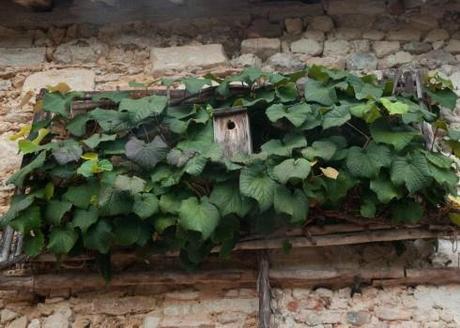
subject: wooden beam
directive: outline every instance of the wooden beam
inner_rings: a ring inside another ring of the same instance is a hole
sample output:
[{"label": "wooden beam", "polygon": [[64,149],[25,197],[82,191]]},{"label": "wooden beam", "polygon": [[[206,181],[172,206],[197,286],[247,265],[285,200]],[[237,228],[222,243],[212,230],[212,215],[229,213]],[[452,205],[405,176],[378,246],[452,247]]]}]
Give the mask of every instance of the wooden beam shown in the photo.
[{"label": "wooden beam", "polygon": [[[207,285],[214,286],[253,286],[257,280],[257,274],[255,270],[241,269],[243,270],[212,270],[189,273],[181,271],[164,271],[158,272],[152,271],[116,273],[108,285],[99,274],[86,272],[76,273],[40,274],[30,276],[0,276],[0,290],[13,290],[33,292],[37,291],[69,289],[74,291],[93,289],[148,286],[156,286],[160,285],[167,286]],[[272,268],[269,272],[269,278],[273,287],[298,287],[309,288],[322,286],[332,288],[341,288],[352,285],[358,279],[364,286],[369,285],[377,287],[383,287],[403,285],[435,285],[456,284],[460,283],[460,268],[436,268],[406,269],[402,267],[393,267],[394,268],[350,269],[332,269]]]},{"label": "wooden beam", "polygon": [[[269,249],[282,249],[286,239],[290,242],[293,248],[320,247],[349,245],[369,243],[421,239],[434,239],[442,237],[450,237],[454,234],[460,235],[460,229],[449,226],[432,226],[424,227],[418,226],[401,228],[390,225],[383,225],[369,228],[357,225],[349,224],[343,224],[339,225],[332,225],[320,227],[315,226],[308,230],[308,237],[302,229],[285,230],[272,235],[264,239],[260,236],[253,236],[244,238],[236,244],[233,251],[251,251]],[[114,250],[112,257],[113,262],[131,260],[135,261],[141,259],[137,253],[130,250]],[[93,260],[94,256],[89,254],[79,256],[66,258],[62,259],[63,263],[68,262],[77,262]],[[44,254],[30,261],[39,263],[48,262],[56,262],[55,256],[50,254]],[[153,255],[146,257],[149,259],[154,259],[161,256],[174,257],[178,255],[177,251],[168,253]],[[220,251],[220,247],[216,247],[210,252],[217,253]]]}]

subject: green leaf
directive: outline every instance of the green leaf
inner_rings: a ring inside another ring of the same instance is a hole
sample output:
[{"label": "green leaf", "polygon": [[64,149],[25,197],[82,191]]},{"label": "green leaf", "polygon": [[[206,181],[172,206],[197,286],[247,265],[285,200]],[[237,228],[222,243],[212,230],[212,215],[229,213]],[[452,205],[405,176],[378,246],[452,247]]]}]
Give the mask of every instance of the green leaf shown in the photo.
[{"label": "green leaf", "polygon": [[389,203],[389,202],[395,198],[399,198],[400,194],[399,190],[394,186],[389,177],[384,174],[380,174],[378,177],[370,182],[370,188],[376,195],[379,201],[385,204]]},{"label": "green leaf", "polygon": [[165,213],[178,214],[179,208],[181,204],[181,199],[180,199],[174,196],[176,195],[170,194],[165,194],[160,197],[159,207],[160,205],[161,212]]},{"label": "green leaf", "polygon": [[280,101],[284,103],[287,102],[291,102],[296,100],[298,96],[297,88],[296,83],[292,82],[288,83],[278,87],[275,91],[276,95],[280,100]]},{"label": "green leaf", "polygon": [[138,123],[148,117],[157,115],[161,114],[166,107],[168,102],[168,97],[162,96],[152,95],[154,96],[145,97],[138,99],[132,99],[126,98],[121,100],[119,107],[119,109],[122,113],[124,111],[128,112],[130,121],[134,123]]},{"label": "green leaf", "polygon": [[7,182],[7,183],[11,183],[18,187],[22,187],[25,179],[27,178],[27,176],[35,170],[43,166],[46,160],[46,151],[42,151],[39,155],[28,164],[21,169],[13,175],[11,176]]},{"label": "green leaf", "polygon": [[214,205],[210,203],[206,197],[205,197],[200,200],[194,197],[183,200],[179,209],[179,225],[185,229],[200,232],[204,240],[209,238],[214,231],[218,224],[220,219],[219,211]]},{"label": "green leaf", "polygon": [[[113,231],[114,235],[114,239],[117,244],[123,246],[129,246],[137,243],[144,244],[144,240],[148,239],[150,234],[145,225],[144,225],[135,218],[124,218],[115,221],[115,226]],[[148,234],[147,238],[146,239],[145,234]]]},{"label": "green leaf", "polygon": [[376,105],[374,101],[370,101],[366,103],[363,103],[350,107],[350,113],[354,116],[362,119],[367,123],[372,123],[382,116],[381,115],[379,109]]},{"label": "green leaf", "polygon": [[298,159],[288,159],[273,168],[273,174],[276,179],[283,184],[286,184],[289,180],[294,178],[302,180],[306,179],[309,174],[311,170],[311,166],[310,162],[305,159],[302,158]]},{"label": "green leaf", "polygon": [[95,223],[97,222],[98,218],[98,212],[96,207],[92,206],[87,210],[81,209],[75,209],[74,214],[72,222],[72,226],[75,228],[80,228],[80,230],[84,233]]},{"label": "green leaf", "polygon": [[337,102],[337,96],[335,88],[328,86],[324,86],[322,82],[311,79],[308,79],[305,85],[305,89],[304,94],[306,101],[311,102],[315,102],[327,106],[331,106]]},{"label": "green leaf", "polygon": [[99,196],[99,216],[106,216],[127,215],[131,213],[133,204],[132,199],[128,193],[124,192],[116,191],[110,187],[106,187],[101,189]]},{"label": "green leaf", "polygon": [[97,223],[89,228],[86,234],[83,235],[83,239],[85,247],[89,249],[96,250],[102,254],[107,254],[111,247],[113,237],[112,228],[110,224],[105,220],[99,220]]},{"label": "green leaf", "polygon": [[268,175],[265,168],[261,166],[253,166],[251,167],[246,167],[241,170],[240,177],[239,187],[242,195],[255,199],[258,203],[261,211],[265,211],[269,209],[273,202],[274,191],[276,184]]},{"label": "green leaf", "polygon": [[134,125],[130,120],[130,114],[127,112],[121,112],[114,110],[108,110],[97,108],[89,113],[89,115],[91,120],[95,120],[97,122],[104,132],[118,132],[130,129]]},{"label": "green leaf", "polygon": [[80,160],[83,151],[80,145],[76,141],[72,140],[57,143],[56,147],[52,151],[53,156],[59,165],[64,165],[71,162],[76,162]]},{"label": "green leaf", "polygon": [[459,179],[457,175],[453,169],[443,169],[430,163],[429,164],[429,168],[431,175],[436,182],[442,185],[446,185],[450,188],[454,189],[455,187],[458,183]]},{"label": "green leaf", "polygon": [[93,198],[97,197],[99,191],[96,185],[92,183],[82,185],[74,186],[69,186],[68,190],[64,193],[63,198],[71,203],[77,207],[81,208],[86,209],[88,208]]},{"label": "green leaf", "polygon": [[154,194],[146,193],[134,196],[133,212],[138,215],[141,219],[145,219],[150,217],[159,211],[159,200]]},{"label": "green leaf", "polygon": [[10,206],[7,213],[2,216],[0,220],[0,225],[2,226],[8,224],[10,221],[18,216],[20,212],[26,209],[31,205],[33,204],[35,196],[31,195],[22,195],[16,194],[18,195],[13,195]]},{"label": "green leaf", "polygon": [[114,189],[121,191],[127,191],[131,193],[132,194],[136,194],[140,193],[144,191],[146,187],[146,181],[141,178],[134,176],[130,177],[125,175],[117,175],[113,185]]},{"label": "green leaf", "polygon": [[32,206],[19,213],[19,215],[11,221],[9,225],[15,230],[22,234],[26,234],[30,232],[40,228],[41,224],[41,217],[40,208],[37,206]]},{"label": "green leaf", "polygon": [[184,84],[187,92],[191,93],[189,94],[194,94],[199,93],[202,88],[207,85],[211,87],[212,82],[208,79],[194,78],[186,78],[181,81]]},{"label": "green leaf", "polygon": [[415,224],[422,219],[423,215],[423,210],[422,206],[418,203],[412,200],[408,199],[404,199],[395,204],[392,208],[392,218],[394,222],[400,223],[404,223]]},{"label": "green leaf", "polygon": [[65,254],[69,253],[74,246],[78,238],[78,235],[76,231],[69,227],[64,228],[54,228],[50,231],[49,240],[47,248],[55,254]]},{"label": "green leaf", "polygon": [[167,144],[162,140],[160,136],[156,136],[153,141],[149,143],[145,143],[141,140],[134,137],[129,140],[126,144],[125,150],[127,158],[133,161],[144,168],[149,169],[153,169],[157,164],[159,162],[166,158],[169,148]]},{"label": "green leaf", "polygon": [[389,98],[381,98],[380,101],[382,104],[388,111],[390,115],[401,115],[405,114],[409,112],[409,106],[406,104],[400,101],[394,101],[394,102]]},{"label": "green leaf", "polygon": [[301,223],[305,221],[307,217],[309,208],[307,198],[304,193],[300,189],[295,189],[293,193],[286,187],[282,185],[278,185],[275,190],[274,197],[274,208],[277,213],[283,213],[291,216],[291,223]]},{"label": "green leaf", "polygon": [[291,122],[294,126],[299,127],[304,123],[308,115],[312,111],[309,105],[305,103],[301,103],[293,106],[287,107],[281,104],[274,104],[267,108],[266,112],[267,116],[272,122],[276,122],[282,118],[285,118]]},{"label": "green leaf", "polygon": [[349,105],[334,105],[331,110],[324,114],[323,117],[323,121],[322,123],[323,129],[327,129],[333,127],[340,126],[342,125],[351,119],[351,117]]},{"label": "green leaf", "polygon": [[452,110],[455,109],[458,96],[451,90],[447,88],[445,88],[445,89],[433,91],[429,89],[424,89],[431,98],[433,102]]},{"label": "green leaf", "polygon": [[320,140],[312,143],[311,147],[304,148],[301,152],[303,157],[311,161],[315,160],[315,158],[320,158],[329,161],[334,155],[338,147],[333,142],[326,140]]},{"label": "green leaf", "polygon": [[448,169],[452,168],[454,161],[450,158],[444,155],[439,153],[430,152],[426,151],[425,155],[428,161],[434,165],[440,168]]},{"label": "green leaf", "polygon": [[178,219],[176,217],[168,216],[161,216],[155,218],[154,226],[156,231],[157,232],[161,234],[167,229],[170,227],[175,226]]},{"label": "green leaf", "polygon": [[426,159],[421,153],[412,153],[403,157],[399,157],[394,160],[391,170],[391,181],[397,185],[405,185],[408,191],[411,193],[418,191],[428,186],[431,182],[431,173]]},{"label": "green leaf", "polygon": [[413,130],[409,130],[392,126],[382,120],[378,120],[370,125],[370,133],[375,142],[380,143],[391,145],[398,151],[402,150],[404,148],[417,136],[419,136],[419,133]]},{"label": "green leaf", "polygon": [[77,174],[79,174],[87,178],[90,177],[94,176],[96,174],[104,172],[109,172],[113,170],[113,167],[112,163],[108,160],[99,160],[96,159],[92,160],[88,160],[84,162],[83,163],[77,170]]},{"label": "green leaf", "polygon": [[349,148],[346,163],[348,169],[353,176],[358,177],[371,178],[377,176],[381,167],[389,167],[392,161],[390,150],[385,146],[372,143],[365,150],[359,147],[353,147]]},{"label": "green leaf", "polygon": [[95,134],[94,134],[89,138],[82,141],[82,142],[90,148],[93,149],[94,149],[102,142],[113,141],[118,137],[115,134],[111,135],[97,133]]},{"label": "green leaf", "polygon": [[45,239],[43,234],[41,231],[37,231],[32,235],[33,234],[28,234],[24,235],[23,244],[23,248],[26,255],[30,257],[34,257],[39,256],[45,246]]},{"label": "green leaf", "polygon": [[306,137],[302,135],[292,134],[284,137],[282,141],[275,139],[270,140],[261,146],[261,150],[269,155],[275,155],[280,156],[287,157],[291,156],[293,150],[297,148],[301,148],[307,145]]},{"label": "green leaf", "polygon": [[52,93],[46,93],[43,98],[43,111],[59,114],[64,117],[69,117],[70,105],[72,98],[69,97],[58,92]]},{"label": "green leaf", "polygon": [[90,118],[87,114],[80,114],[76,116],[66,125],[67,132],[68,131],[73,135],[79,137],[81,137],[86,134],[86,125]]},{"label": "green leaf", "polygon": [[360,215],[366,218],[374,218],[376,213],[376,204],[369,198],[364,198],[362,205],[361,203],[360,211]]},{"label": "green leaf", "polygon": [[56,226],[60,225],[62,219],[65,213],[66,213],[71,209],[72,205],[72,203],[66,201],[52,200],[47,203],[45,214],[45,218],[49,221],[48,222]]},{"label": "green leaf", "polygon": [[235,214],[243,218],[251,209],[251,204],[249,199],[241,195],[237,184],[228,183],[222,183],[215,185],[209,199],[211,203],[215,204],[223,217],[230,214]]}]

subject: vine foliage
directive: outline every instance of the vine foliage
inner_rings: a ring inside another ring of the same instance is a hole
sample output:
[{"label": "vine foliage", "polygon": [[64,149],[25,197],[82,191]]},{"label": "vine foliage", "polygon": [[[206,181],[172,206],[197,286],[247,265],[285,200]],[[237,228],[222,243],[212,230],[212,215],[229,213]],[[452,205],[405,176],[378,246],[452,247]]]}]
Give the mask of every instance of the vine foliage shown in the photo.
[{"label": "vine foliage", "polygon": [[[206,102],[190,101],[194,96],[172,102],[167,96],[153,95],[135,99],[127,92],[109,92],[94,96],[93,100],[112,104],[87,111],[75,111],[71,104],[83,94],[71,91],[63,84],[50,88],[36,107],[53,115],[24,128],[12,138],[18,139],[20,151],[28,157],[27,164],[8,180],[24,192],[14,196],[10,209],[2,218],[2,225],[9,225],[24,235],[24,251],[31,257],[47,251],[58,255],[75,255],[89,250],[108,255],[113,248],[129,247],[154,252],[177,250],[185,264],[193,266],[201,262],[213,247],[220,246],[222,256],[227,256],[240,237],[253,233],[266,234],[282,226],[302,226],[320,219],[323,224],[349,218],[370,224],[383,221],[407,224],[440,219],[449,194],[455,195],[458,180],[451,154],[434,151],[434,145],[428,145],[417,127],[426,121],[444,141],[444,147],[458,155],[460,151],[460,131],[448,129],[440,114],[440,108],[454,109],[457,98],[450,82],[433,73],[424,82],[425,103],[420,103],[411,95],[391,96],[393,82],[379,81],[372,75],[359,77],[343,71],[313,66],[293,74],[265,73],[253,68],[223,79],[210,75],[203,78],[187,78],[182,80],[189,95],[206,94]],[[240,154],[228,159],[213,138],[212,116],[216,108],[245,106],[251,119],[254,154]],[[173,82],[164,80],[168,88]]]}]

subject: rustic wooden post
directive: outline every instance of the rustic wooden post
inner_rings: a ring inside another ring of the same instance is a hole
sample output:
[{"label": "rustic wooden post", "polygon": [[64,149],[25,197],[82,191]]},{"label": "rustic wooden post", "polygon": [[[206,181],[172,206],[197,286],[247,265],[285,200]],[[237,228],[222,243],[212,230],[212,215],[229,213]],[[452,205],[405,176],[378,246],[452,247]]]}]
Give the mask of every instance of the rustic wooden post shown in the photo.
[{"label": "rustic wooden post", "polygon": [[[223,109],[217,109],[214,113],[214,138],[215,142],[221,144],[224,149],[224,155],[229,159],[238,154],[248,154],[252,153],[252,143],[249,118],[245,108],[225,108]],[[269,261],[267,251],[259,251],[259,272],[257,282],[257,289],[259,297],[259,328],[269,328],[271,316],[271,294],[269,278]]]}]

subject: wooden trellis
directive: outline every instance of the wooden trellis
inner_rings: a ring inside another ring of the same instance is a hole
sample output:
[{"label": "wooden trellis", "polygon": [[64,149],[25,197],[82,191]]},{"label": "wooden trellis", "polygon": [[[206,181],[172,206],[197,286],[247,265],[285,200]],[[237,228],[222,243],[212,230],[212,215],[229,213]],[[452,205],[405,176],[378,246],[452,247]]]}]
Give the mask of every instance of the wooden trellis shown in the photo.
[{"label": "wooden trellis", "polygon": [[[271,272],[268,253],[271,249],[282,249],[284,242],[288,237],[293,248],[347,245],[375,242],[400,240],[429,239],[456,235],[459,231],[452,226],[430,225],[384,225],[369,221],[369,225],[343,224],[336,224],[322,227],[312,226],[307,229],[283,230],[269,236],[244,236],[235,247],[234,251],[256,251],[258,262],[256,283],[259,293],[259,327],[270,327],[271,302],[270,280],[279,281],[275,273]],[[249,116],[244,108],[225,108],[214,111],[214,137],[216,142],[222,144],[226,155],[230,158],[237,153],[252,153],[252,143]],[[22,250],[22,236],[14,231],[11,227],[7,227],[1,236],[0,269],[4,269],[26,260],[33,266],[57,261],[54,257],[46,254],[34,259],[27,259]],[[415,94],[418,100],[423,104],[423,96],[420,79],[420,71],[398,71],[395,77],[393,95],[402,91]],[[214,89],[209,87],[197,95],[189,95],[182,91],[130,91],[131,97],[136,98],[154,94],[169,95],[171,99],[171,104],[194,103],[205,102]],[[13,288],[21,288],[21,283],[33,289],[40,285],[53,285],[48,279],[58,279],[47,274],[34,277],[15,278],[0,276],[0,290],[8,284]],[[95,92],[88,92],[81,98],[74,101],[71,109],[76,112],[89,110],[97,107],[111,108],[115,105],[110,100],[92,101]],[[156,283],[151,279],[157,279],[160,284],[176,279],[183,281],[187,275],[175,273],[164,279],[157,275],[147,279],[152,284]],[[63,259],[63,263],[84,263],[94,260],[94,256],[89,253],[87,255]],[[433,133],[427,124],[420,127],[428,147],[433,144]],[[135,254],[124,251],[115,251],[113,257],[120,260],[134,258]],[[253,283],[254,274],[240,272],[230,279],[240,279]],[[137,283],[144,276],[139,273],[139,277],[125,280],[126,285]],[[232,87],[230,92],[237,94],[247,90],[243,87]],[[413,283],[424,276],[417,273],[407,281]],[[229,278],[229,274],[220,274],[220,281]],[[94,287],[100,284],[98,280],[87,284]],[[406,278],[398,276],[395,280],[404,283]],[[207,279],[196,278],[189,281],[203,282]],[[40,113],[34,117],[34,121],[41,119]],[[123,285],[123,280],[117,280],[116,284]],[[449,279],[452,280],[453,274],[449,271]],[[78,280],[75,276],[67,281]],[[25,156],[23,165],[29,160]],[[178,254],[166,254],[165,256],[175,256]],[[219,252],[218,247],[211,252]],[[216,280],[208,279],[210,283]]]}]

